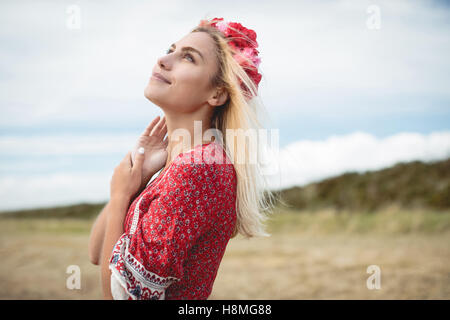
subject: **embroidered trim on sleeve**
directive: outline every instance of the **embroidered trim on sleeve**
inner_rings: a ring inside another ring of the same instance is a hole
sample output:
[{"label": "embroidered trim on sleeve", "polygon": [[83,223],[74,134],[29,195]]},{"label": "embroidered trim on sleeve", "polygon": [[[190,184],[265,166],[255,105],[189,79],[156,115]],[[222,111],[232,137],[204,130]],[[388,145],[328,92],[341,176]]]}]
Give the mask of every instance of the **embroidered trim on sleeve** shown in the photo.
[{"label": "embroidered trim on sleeve", "polygon": [[[180,281],[180,279],[173,277],[162,277],[145,269],[145,267],[132,255],[128,251],[130,236],[129,234],[124,233],[119,239],[115,246],[110,260],[109,269],[111,270],[112,274],[133,300],[143,299],[154,300],[161,300],[165,299],[165,290],[174,282]],[[113,294],[113,299],[120,299],[124,296],[120,294],[116,294],[115,298]]]}]

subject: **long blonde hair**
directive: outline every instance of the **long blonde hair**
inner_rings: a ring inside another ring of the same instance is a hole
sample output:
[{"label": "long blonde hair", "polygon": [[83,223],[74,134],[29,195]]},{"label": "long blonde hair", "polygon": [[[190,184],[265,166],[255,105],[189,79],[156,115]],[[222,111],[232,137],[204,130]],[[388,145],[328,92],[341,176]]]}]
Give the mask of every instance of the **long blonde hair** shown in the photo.
[{"label": "long blonde hair", "polygon": [[[215,54],[218,62],[218,71],[211,80],[211,87],[223,87],[228,93],[228,98],[225,104],[215,108],[211,121],[211,126],[222,133],[232,131],[237,141],[245,141],[247,131],[257,132],[264,127],[257,116],[268,115],[260,98],[257,94],[257,88],[245,71],[233,57],[234,52],[227,42],[233,39],[224,37],[222,33],[214,27],[207,25],[194,27],[190,32],[207,32],[214,41],[216,50]],[[237,190],[236,209],[237,217],[236,226],[231,238],[234,238],[238,233],[247,238],[258,236],[271,236],[266,231],[266,226],[264,222],[268,220],[275,203],[278,199],[275,193],[268,189],[267,180],[261,172],[261,163],[259,157],[255,163],[249,163],[249,148],[239,147],[225,133],[223,137],[223,145],[227,155],[233,163],[237,177]],[[248,88],[248,93],[242,90],[239,80]],[[246,159],[242,164],[240,159]]]}]

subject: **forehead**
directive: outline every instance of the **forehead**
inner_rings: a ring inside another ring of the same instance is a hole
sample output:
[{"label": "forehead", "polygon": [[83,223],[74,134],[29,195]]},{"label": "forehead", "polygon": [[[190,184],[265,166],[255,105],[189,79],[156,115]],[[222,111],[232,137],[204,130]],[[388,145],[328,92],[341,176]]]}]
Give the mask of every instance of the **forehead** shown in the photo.
[{"label": "forehead", "polygon": [[200,51],[205,59],[205,63],[210,63],[214,61],[214,57],[215,45],[213,39],[205,32],[193,32],[186,35],[182,38],[179,41],[175,42],[177,49],[181,49],[183,47],[192,47]]}]

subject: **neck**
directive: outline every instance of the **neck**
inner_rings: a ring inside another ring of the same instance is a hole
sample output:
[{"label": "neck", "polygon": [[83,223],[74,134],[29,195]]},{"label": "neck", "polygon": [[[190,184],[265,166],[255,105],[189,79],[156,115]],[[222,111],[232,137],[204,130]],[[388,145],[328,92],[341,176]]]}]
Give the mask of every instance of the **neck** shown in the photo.
[{"label": "neck", "polygon": [[198,112],[182,114],[178,113],[173,114],[173,113],[165,111],[165,115],[168,138],[168,144],[167,149],[168,155],[166,163],[166,167],[170,164],[172,160],[180,154],[203,144],[213,142],[210,140],[204,140],[203,136],[206,131],[211,128],[210,120],[211,116],[210,114]]}]

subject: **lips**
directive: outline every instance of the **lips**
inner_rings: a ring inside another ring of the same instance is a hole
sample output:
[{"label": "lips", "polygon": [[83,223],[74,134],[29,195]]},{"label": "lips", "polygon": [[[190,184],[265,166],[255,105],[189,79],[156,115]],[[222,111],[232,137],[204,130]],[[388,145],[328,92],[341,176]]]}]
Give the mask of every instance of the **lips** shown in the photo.
[{"label": "lips", "polygon": [[169,84],[171,84],[171,82],[166,78],[159,73],[155,72],[152,74],[152,78],[153,77],[159,80],[160,80]]}]

